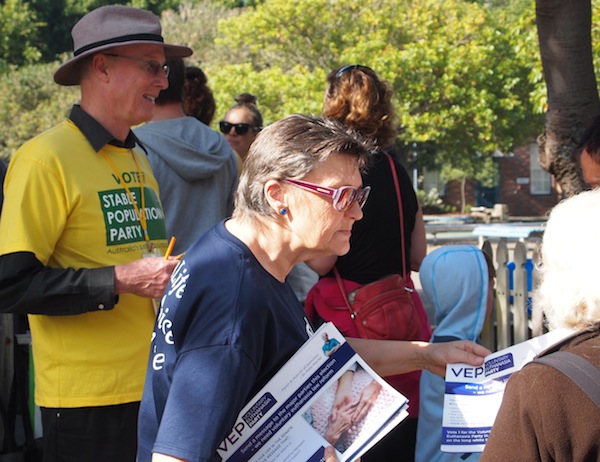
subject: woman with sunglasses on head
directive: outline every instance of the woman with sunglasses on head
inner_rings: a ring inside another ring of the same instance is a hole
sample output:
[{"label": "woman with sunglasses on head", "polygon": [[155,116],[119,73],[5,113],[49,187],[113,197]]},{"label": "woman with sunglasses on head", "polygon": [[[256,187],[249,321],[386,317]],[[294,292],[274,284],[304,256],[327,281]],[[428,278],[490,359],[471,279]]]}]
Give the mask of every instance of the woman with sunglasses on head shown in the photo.
[{"label": "woman with sunglasses on head", "polygon": [[263,121],[261,113],[258,108],[256,102],[256,97],[248,93],[242,93],[235,97],[236,104],[228,110],[223,120],[219,121],[219,128],[229,142],[232,148],[236,151],[243,161],[246,159],[250,146],[263,127]]},{"label": "woman with sunglasses on head", "polygon": [[[359,335],[353,323],[347,323],[348,311],[336,311],[324,308],[326,290],[333,276],[332,269],[335,265],[346,285],[356,288],[383,278],[391,274],[402,274],[410,287],[415,288],[410,279],[411,271],[418,271],[420,264],[426,253],[426,239],[422,212],[408,174],[402,165],[394,161],[400,191],[404,235],[401,235],[399,206],[391,167],[387,152],[392,148],[396,133],[391,89],[387,82],[382,81],[372,69],[361,65],[347,65],[331,72],[327,78],[328,85],[325,93],[323,116],[335,119],[374,142],[377,148],[372,154],[368,169],[362,176],[363,183],[371,186],[371,196],[364,210],[364,219],[355,226],[350,242],[350,252],[343,256],[332,256],[308,262],[311,267],[321,275],[326,276],[309,292],[306,303],[307,312],[317,314],[326,321],[333,321],[346,336],[355,337]],[[418,408],[420,371],[414,371],[406,374],[385,377],[388,382],[410,399],[409,418],[364,456],[363,461],[413,461],[415,448]],[[397,339],[428,341],[432,334],[426,313],[418,294],[415,290],[412,296],[419,325],[418,334],[410,338]],[[341,306],[345,306],[337,283],[335,287]]]},{"label": "woman with sunglasses on head", "polygon": [[[163,298],[154,332],[139,422],[138,462],[191,460],[220,461],[216,449],[229,433],[241,408],[274,374],[278,369],[312,335],[312,328],[286,279],[291,267],[303,260],[331,254],[342,255],[348,251],[353,224],[363,217],[362,207],[368,199],[369,189],[362,185],[360,171],[368,152],[367,145],[333,121],[293,114],[271,125],[261,132],[251,147],[237,191],[233,217],[216,225],[194,243],[176,269]],[[448,361],[480,364],[486,351],[463,342],[450,353],[428,345],[413,345],[391,351],[386,367],[408,370],[425,366],[439,368]]]}]

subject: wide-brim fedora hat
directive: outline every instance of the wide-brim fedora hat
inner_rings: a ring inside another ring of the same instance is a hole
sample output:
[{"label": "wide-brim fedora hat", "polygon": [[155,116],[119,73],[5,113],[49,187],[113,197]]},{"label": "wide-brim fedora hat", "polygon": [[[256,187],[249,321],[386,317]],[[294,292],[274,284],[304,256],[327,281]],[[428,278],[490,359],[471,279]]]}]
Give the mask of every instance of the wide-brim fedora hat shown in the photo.
[{"label": "wide-brim fedora hat", "polygon": [[62,85],[78,85],[80,81],[80,74],[78,66],[83,58],[109,48],[137,44],[157,44],[163,46],[166,59],[188,57],[194,52],[188,47],[164,43],[159,17],[149,11],[132,7],[120,5],[108,5],[97,8],[84,16],[74,25],[71,32],[74,52],[73,57],[59,67],[54,76],[55,82]]}]

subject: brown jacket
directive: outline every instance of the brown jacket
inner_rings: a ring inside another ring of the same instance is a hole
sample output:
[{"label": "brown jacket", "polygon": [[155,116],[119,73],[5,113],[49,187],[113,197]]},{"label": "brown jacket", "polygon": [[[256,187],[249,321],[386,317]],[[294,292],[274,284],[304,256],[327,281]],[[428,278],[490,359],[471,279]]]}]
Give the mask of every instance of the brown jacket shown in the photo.
[{"label": "brown jacket", "polygon": [[[562,373],[549,366],[538,364],[529,364],[520,371],[513,374],[507,383],[502,403],[480,462],[499,461],[506,462],[515,461],[532,461],[581,462],[600,461],[600,408],[572,381]],[[583,357],[600,369],[600,323],[595,328],[577,333],[544,352],[540,356],[557,350],[568,351]]]}]

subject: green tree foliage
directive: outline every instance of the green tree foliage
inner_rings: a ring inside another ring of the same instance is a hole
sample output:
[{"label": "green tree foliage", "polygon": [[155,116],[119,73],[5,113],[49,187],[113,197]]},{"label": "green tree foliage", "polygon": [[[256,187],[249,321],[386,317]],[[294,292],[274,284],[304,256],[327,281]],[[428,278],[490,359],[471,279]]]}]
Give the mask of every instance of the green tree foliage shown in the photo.
[{"label": "green tree foliage", "polygon": [[161,24],[165,38],[168,42],[187,45],[193,49],[194,53],[190,61],[204,65],[212,62],[217,65],[229,62],[229,57],[217,54],[214,43],[218,35],[218,24],[220,20],[237,17],[241,10],[228,8],[212,0],[200,0],[182,3],[178,8],[164,10],[161,16]]},{"label": "green tree foliage", "polygon": [[30,9],[28,4],[22,0],[7,0],[0,3],[0,72],[5,72],[9,69],[9,64],[20,65],[36,62],[39,58],[40,54],[36,47],[35,39],[38,30],[41,26],[34,11]]},{"label": "green tree foliage", "polygon": [[235,94],[245,90],[256,94],[269,122],[292,112],[320,112],[326,76],[333,67],[357,62],[371,67],[392,84],[400,129],[399,143],[428,142],[437,145],[436,159],[450,178],[460,171],[472,178],[491,179],[491,155],[498,150],[507,150],[533,132],[532,111],[529,95],[534,87],[530,78],[532,55],[525,58],[518,53],[524,47],[511,32],[513,12],[461,0],[348,0],[342,3],[323,0],[271,0],[234,18],[220,22],[215,47],[226,60],[208,69],[220,101],[226,93],[230,101]]},{"label": "green tree foliage", "polygon": [[46,130],[65,118],[68,114],[71,104],[77,101],[78,96],[77,91],[79,87],[60,87],[54,83],[52,76],[58,66],[57,62],[43,65],[26,66],[0,76],[0,157],[9,158],[24,141]]},{"label": "green tree foliage", "polygon": [[[515,27],[533,28],[532,17],[523,13],[529,0],[511,3],[511,9],[461,0],[348,0],[341,2],[326,0],[272,0],[254,3],[251,7],[229,9],[227,1],[204,0],[185,3],[176,8],[176,0],[169,4],[155,0],[134,0],[136,6],[153,6],[163,11],[161,20],[166,40],[191,46],[196,51],[188,63],[202,66],[217,100],[217,120],[225,114],[239,92],[256,94],[266,125],[290,113],[321,113],[326,75],[335,67],[350,63],[369,65],[393,86],[398,121],[400,146],[427,146],[417,160],[443,167],[447,178],[469,177],[489,181],[492,176],[492,154],[497,150],[508,150],[528,134],[540,131],[533,115],[530,94],[536,86],[531,74],[536,62],[535,34],[515,34]],[[77,96],[77,90],[58,87],[52,81],[52,72],[59,65],[55,62],[48,65],[15,70],[0,80],[0,120],[4,126],[2,154],[9,154],[24,141],[64,118]],[[99,4],[99,0],[63,0],[65,10],[73,17],[68,28],[75,22],[74,17]],[[36,0],[50,4],[53,0]]]},{"label": "green tree foliage", "polygon": [[[89,11],[103,5],[112,4],[128,4],[136,7],[148,9],[156,14],[160,15],[162,11],[169,9],[176,9],[182,0],[27,0],[18,0],[34,13],[38,20],[38,29],[32,34],[21,30],[21,35],[32,41],[41,55],[41,59],[45,62],[53,61],[58,54],[71,51],[72,47],[72,39],[70,33],[73,24]],[[19,62],[10,61],[14,64],[20,64]]]}]

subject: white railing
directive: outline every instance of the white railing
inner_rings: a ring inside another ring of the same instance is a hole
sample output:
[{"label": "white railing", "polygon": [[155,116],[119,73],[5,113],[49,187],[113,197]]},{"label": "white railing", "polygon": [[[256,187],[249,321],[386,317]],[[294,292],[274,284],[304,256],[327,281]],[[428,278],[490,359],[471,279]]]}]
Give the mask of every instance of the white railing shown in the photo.
[{"label": "white railing", "polygon": [[514,243],[514,248],[510,251],[506,239],[500,239],[495,248],[490,241],[486,240],[482,246],[482,250],[492,257],[496,271],[496,284],[494,309],[492,314],[488,319],[481,334],[481,343],[493,351],[499,350],[542,334],[543,330],[542,313],[531,303],[531,295],[537,284],[537,278],[536,263],[538,259],[539,244],[528,252],[526,244],[520,241]]}]

